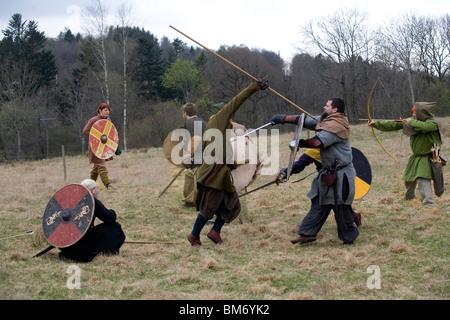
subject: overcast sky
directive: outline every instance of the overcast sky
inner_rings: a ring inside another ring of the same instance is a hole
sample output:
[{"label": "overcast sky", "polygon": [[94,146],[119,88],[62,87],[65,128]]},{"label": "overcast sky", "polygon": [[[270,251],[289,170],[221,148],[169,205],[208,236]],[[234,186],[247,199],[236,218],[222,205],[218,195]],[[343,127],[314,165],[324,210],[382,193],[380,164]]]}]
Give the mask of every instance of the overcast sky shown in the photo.
[{"label": "overcast sky", "polygon": [[[407,13],[414,13],[426,16],[438,17],[450,12],[450,0],[301,0],[168,0],[127,0],[132,7],[133,25],[149,31],[159,39],[166,35],[171,41],[177,37],[189,45],[197,45],[170,28],[172,25],[192,38],[212,50],[216,50],[222,45],[245,45],[250,48],[264,49],[278,53],[288,62],[298,51],[298,47],[302,47],[300,27],[311,20],[325,19],[339,8],[357,8],[362,12],[366,12],[368,25],[373,28],[388,23],[390,19],[397,18]],[[67,27],[74,33],[84,33],[79,15],[92,0],[0,0],[0,30],[5,30],[13,14],[20,13],[24,20],[35,20],[38,24],[38,29],[45,32],[47,37],[55,37]],[[111,24],[117,24],[116,15],[117,7],[126,0],[101,0],[108,9]]]}]

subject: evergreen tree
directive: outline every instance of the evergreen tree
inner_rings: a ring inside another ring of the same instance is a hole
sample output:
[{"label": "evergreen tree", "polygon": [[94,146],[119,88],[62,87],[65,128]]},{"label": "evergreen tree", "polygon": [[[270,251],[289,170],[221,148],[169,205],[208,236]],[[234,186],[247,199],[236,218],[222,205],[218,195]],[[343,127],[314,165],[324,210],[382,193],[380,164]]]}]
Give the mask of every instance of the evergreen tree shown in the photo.
[{"label": "evergreen tree", "polygon": [[39,32],[37,28],[37,23],[33,21],[22,21],[22,14],[14,14],[9,22],[8,28],[3,31],[4,37],[0,43],[0,58],[2,70],[0,77],[0,82],[1,98],[8,101],[15,98],[29,96],[37,92],[41,87],[50,85],[55,78],[57,71],[54,55],[50,51],[45,49],[45,44],[46,38],[43,32]]},{"label": "evergreen tree", "polygon": [[147,35],[138,39],[137,45],[134,50],[132,59],[131,60],[133,64],[132,69],[133,79],[140,84],[140,88],[139,95],[143,96],[148,100],[157,98],[162,92],[163,88],[161,82],[161,77],[164,71],[164,62],[161,57],[161,50],[158,44],[158,39],[148,32]]},{"label": "evergreen tree", "polygon": [[[45,97],[45,88],[51,85],[57,74],[57,69],[54,56],[51,52],[45,49],[46,38],[43,32],[38,31],[36,21],[22,21],[22,14],[14,14],[7,29],[3,31],[4,37],[0,43],[0,64],[1,69],[0,76],[0,127],[5,135],[15,136],[17,145],[17,159],[22,158],[22,131],[28,130],[28,137],[36,137],[39,133],[30,130],[30,124],[33,112],[39,120],[41,112],[37,108],[43,108],[39,100]],[[26,143],[32,146],[31,139],[27,139]]]}]

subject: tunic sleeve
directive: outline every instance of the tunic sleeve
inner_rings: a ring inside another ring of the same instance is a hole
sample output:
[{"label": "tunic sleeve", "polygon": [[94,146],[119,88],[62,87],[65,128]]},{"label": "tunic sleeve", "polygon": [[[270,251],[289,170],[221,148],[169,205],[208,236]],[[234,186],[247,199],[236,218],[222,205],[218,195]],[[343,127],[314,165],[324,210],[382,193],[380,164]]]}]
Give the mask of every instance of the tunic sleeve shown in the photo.
[{"label": "tunic sleeve", "polygon": [[90,132],[91,129],[95,122],[99,120],[101,118],[98,116],[94,116],[96,117],[92,117],[87,123],[83,130],[83,135],[88,136],[89,136]]},{"label": "tunic sleeve", "polygon": [[107,209],[100,200],[96,199],[95,200],[95,213],[94,211],[95,217],[96,217],[105,223],[112,223],[116,222],[116,215],[115,211],[111,209]]},{"label": "tunic sleeve", "polygon": [[409,124],[415,131],[424,133],[429,132],[438,131],[438,127],[436,123],[430,120],[425,121],[415,120],[411,120],[410,119]]},{"label": "tunic sleeve", "polygon": [[373,127],[381,131],[394,131],[403,129],[403,123],[400,121],[375,121]]}]

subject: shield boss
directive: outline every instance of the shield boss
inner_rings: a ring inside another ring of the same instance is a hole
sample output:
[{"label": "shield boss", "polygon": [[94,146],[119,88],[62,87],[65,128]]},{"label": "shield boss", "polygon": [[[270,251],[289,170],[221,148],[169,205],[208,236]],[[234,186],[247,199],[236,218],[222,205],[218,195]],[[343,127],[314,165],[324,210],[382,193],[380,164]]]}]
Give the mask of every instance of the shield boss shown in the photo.
[{"label": "shield boss", "polygon": [[106,119],[102,119],[95,122],[90,131],[89,138],[89,145],[94,154],[97,158],[104,159],[108,159],[112,157],[116,151],[119,143],[118,133],[114,125],[110,120]]}]

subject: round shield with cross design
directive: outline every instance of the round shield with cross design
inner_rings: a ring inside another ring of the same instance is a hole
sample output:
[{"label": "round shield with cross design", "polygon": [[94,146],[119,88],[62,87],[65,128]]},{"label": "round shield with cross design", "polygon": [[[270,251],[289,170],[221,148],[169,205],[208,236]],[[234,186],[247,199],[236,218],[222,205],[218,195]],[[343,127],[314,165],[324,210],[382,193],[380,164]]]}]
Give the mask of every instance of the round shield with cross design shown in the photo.
[{"label": "round shield with cross design", "polygon": [[58,190],[48,203],[44,212],[42,224],[44,236],[51,245],[58,248],[65,248],[74,244],[83,237],[91,225],[94,215],[95,204],[93,196],[88,189],[79,184],[72,184]]},{"label": "round shield with cross design", "polygon": [[89,138],[89,144],[91,149],[96,157],[102,159],[108,159],[113,156],[117,149],[119,140],[117,131],[113,123],[108,119],[102,119],[95,122],[90,131]]}]

